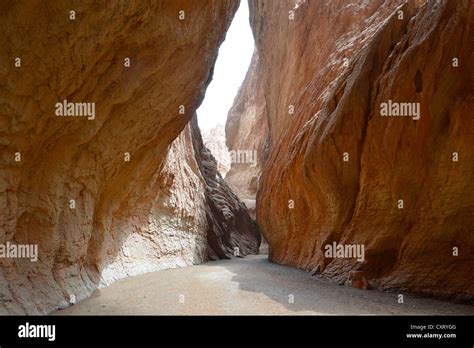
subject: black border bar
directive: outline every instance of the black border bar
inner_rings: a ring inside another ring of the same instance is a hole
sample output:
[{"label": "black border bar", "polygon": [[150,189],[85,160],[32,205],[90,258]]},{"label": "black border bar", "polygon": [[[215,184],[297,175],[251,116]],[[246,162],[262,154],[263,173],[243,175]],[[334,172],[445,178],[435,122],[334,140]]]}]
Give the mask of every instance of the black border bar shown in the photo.
[{"label": "black border bar", "polygon": [[[35,345],[54,346],[67,344],[92,345],[128,345],[132,346],[152,344],[171,345],[215,345],[236,344],[245,346],[250,343],[260,345],[274,344],[291,346],[300,345],[332,345],[385,344],[394,345],[431,346],[440,345],[474,347],[474,316],[468,316],[2,316],[0,320],[0,347]],[[18,338],[19,327],[27,323],[31,325],[55,325],[55,339],[52,343],[46,338]],[[408,338],[406,334],[455,334],[456,338]],[[422,331],[418,328],[425,327]]]}]

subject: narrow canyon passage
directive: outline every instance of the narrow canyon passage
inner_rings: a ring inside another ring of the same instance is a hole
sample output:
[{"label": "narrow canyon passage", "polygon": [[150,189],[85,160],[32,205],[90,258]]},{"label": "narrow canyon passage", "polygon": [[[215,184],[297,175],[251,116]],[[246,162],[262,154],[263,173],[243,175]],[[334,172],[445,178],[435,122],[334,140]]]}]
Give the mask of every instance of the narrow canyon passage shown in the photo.
[{"label": "narrow canyon passage", "polygon": [[[473,314],[474,294],[474,137],[474,1],[256,0],[166,0],[102,5],[92,0],[77,2],[8,1],[0,6],[0,277],[0,314],[34,315],[69,314]],[[231,27],[239,22],[247,31],[247,39]],[[246,61],[240,43],[251,42]],[[235,90],[227,89],[236,75],[239,83]],[[399,304],[396,296],[406,290],[404,302]],[[227,55],[232,59],[222,66],[219,60]],[[269,256],[254,256],[261,250]]]},{"label": "narrow canyon passage", "polygon": [[237,258],[206,263],[198,265],[146,274],[121,280],[106,288],[98,290],[89,298],[69,308],[55,312],[54,315],[125,315],[129,314],[148,315],[281,315],[331,315],[335,314],[348,315],[366,314],[449,315],[474,314],[474,307],[435,300],[414,297],[406,294],[404,304],[397,304],[397,293],[389,293],[377,291],[366,291],[338,285],[310,277],[308,273],[297,269],[268,262],[267,255],[254,255],[243,258]]}]

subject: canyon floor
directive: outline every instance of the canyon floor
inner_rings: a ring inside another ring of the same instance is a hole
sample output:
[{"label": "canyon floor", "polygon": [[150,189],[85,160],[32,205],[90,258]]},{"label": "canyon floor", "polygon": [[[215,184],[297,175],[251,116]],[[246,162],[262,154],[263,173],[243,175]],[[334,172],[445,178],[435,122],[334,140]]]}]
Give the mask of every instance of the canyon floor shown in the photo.
[{"label": "canyon floor", "polygon": [[[474,314],[474,307],[429,299],[424,299],[405,294],[405,304],[397,304],[397,294],[370,290],[366,291],[330,283],[323,280],[313,278],[307,273],[297,269],[268,262],[266,254],[206,263],[189,267],[150,273],[118,281],[109,287],[98,290],[89,298],[69,308],[55,312],[55,315],[182,315],[226,315],[230,314],[255,315],[261,314],[272,315],[355,315],[359,314],[450,315]],[[294,303],[290,303],[293,294]]]}]

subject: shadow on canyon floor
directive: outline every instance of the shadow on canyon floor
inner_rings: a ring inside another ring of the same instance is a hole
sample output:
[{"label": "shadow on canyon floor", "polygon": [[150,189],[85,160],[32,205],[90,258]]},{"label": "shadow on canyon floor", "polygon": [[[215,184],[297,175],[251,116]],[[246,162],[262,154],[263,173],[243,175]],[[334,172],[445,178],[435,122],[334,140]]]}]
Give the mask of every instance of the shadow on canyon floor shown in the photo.
[{"label": "shadow on canyon floor", "polygon": [[309,273],[292,267],[276,264],[269,261],[267,255],[249,256],[240,262],[207,263],[208,266],[224,267],[233,274],[232,281],[237,282],[240,290],[261,294],[292,312],[296,314],[349,315],[359,314],[416,315],[420,314],[435,315],[474,315],[474,306],[465,305],[432,299],[419,297],[411,294],[404,293],[404,304],[398,304],[398,292],[386,292],[375,290],[363,290],[336,284],[322,279],[311,277]]},{"label": "shadow on canyon floor", "polygon": [[398,294],[372,290],[366,291],[338,285],[320,279],[312,278],[309,273],[290,267],[280,265],[269,262],[266,255],[254,255],[243,258],[236,258],[205,263],[193,266],[153,272],[120,280],[108,287],[98,290],[89,298],[69,308],[53,313],[59,315],[214,315],[377,315],[414,315],[418,314],[441,315],[474,315],[474,306],[461,305],[429,299],[419,298],[405,294],[405,304],[397,304]]}]

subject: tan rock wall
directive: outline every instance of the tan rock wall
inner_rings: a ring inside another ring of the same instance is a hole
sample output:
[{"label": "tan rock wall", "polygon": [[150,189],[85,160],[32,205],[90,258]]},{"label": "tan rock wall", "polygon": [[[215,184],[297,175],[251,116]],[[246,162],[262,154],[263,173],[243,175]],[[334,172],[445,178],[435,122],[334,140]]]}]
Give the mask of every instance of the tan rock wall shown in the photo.
[{"label": "tan rock wall", "polygon": [[[192,117],[209,81],[217,51],[238,5],[238,1],[117,1],[107,2],[29,1],[3,1],[0,6],[0,193],[0,243],[11,242],[39,245],[39,260],[35,263],[22,259],[0,259],[0,313],[43,313],[67,304],[72,294],[78,301],[100,285],[105,285],[119,278],[148,271],[197,263],[207,259],[207,225],[204,183],[195,160],[185,157],[191,143],[182,139],[169,146]],[[64,100],[71,102],[95,102],[95,120],[82,117],[59,117],[55,115],[55,104]],[[124,67],[124,58],[130,58],[130,67]],[[15,153],[21,153],[21,162],[15,162]],[[16,57],[21,58],[21,67],[15,67]],[[70,10],[75,10],[75,20],[70,19]],[[181,9],[185,15],[185,20],[178,19]],[[179,113],[180,104],[186,108],[184,114]],[[70,208],[71,199],[75,201],[75,209]],[[127,152],[131,161],[124,160]]]}]

